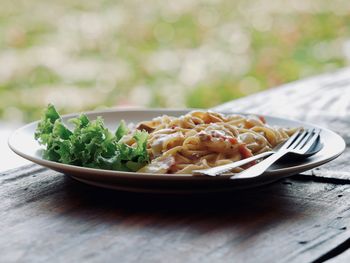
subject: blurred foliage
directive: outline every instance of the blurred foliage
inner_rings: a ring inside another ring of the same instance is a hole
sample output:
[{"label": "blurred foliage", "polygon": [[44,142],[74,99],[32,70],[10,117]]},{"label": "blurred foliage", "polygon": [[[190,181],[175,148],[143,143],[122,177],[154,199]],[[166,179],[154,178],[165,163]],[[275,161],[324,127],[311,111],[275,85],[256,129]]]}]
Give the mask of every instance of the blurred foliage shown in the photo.
[{"label": "blurred foliage", "polygon": [[350,0],[325,0],[263,1],[231,0],[183,0],[171,1],[151,0],[146,2],[139,0],[118,1],[68,0],[2,0],[0,11],[0,118],[9,121],[26,121],[37,119],[44,106],[52,102],[63,112],[68,112],[107,107],[123,106],[172,107],[208,107],[304,77],[335,69],[346,65],[349,58]]}]

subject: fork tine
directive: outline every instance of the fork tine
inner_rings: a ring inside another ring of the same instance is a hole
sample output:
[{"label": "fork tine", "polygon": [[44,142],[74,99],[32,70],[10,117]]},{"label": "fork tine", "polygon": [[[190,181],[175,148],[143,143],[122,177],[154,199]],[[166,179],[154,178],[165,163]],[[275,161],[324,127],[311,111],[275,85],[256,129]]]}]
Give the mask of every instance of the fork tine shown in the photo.
[{"label": "fork tine", "polygon": [[303,132],[297,137],[299,138],[296,138],[292,144],[287,147],[289,149],[294,149],[305,136],[307,134],[308,130],[303,130]]},{"label": "fork tine", "polygon": [[311,129],[313,130],[308,130],[307,133],[304,138],[300,141],[298,145],[296,145],[294,149],[297,150],[303,149],[302,148],[308,141],[312,136],[314,134],[315,130],[316,129]]},{"label": "fork tine", "polygon": [[309,150],[318,138],[321,132],[321,130],[319,129],[315,129],[314,133],[310,140],[306,142],[304,146],[299,150],[302,150],[304,154],[305,153]]},{"label": "fork tine", "polygon": [[301,133],[301,130],[300,129],[296,131],[283,145],[280,149],[287,149],[295,140]]}]

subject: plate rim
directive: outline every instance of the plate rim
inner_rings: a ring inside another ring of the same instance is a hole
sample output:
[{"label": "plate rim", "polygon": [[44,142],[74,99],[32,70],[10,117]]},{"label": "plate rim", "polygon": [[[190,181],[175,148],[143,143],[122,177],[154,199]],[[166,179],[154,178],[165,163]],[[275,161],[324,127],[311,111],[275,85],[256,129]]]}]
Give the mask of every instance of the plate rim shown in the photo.
[{"label": "plate rim", "polygon": [[[123,177],[130,179],[142,176],[143,180],[152,180],[156,179],[169,180],[192,180],[196,178],[195,180],[207,180],[212,177],[202,176],[195,176],[191,174],[159,174],[145,173],[129,172],[114,170],[108,170],[84,167],[60,163],[43,159],[32,155],[28,155],[15,147],[12,142],[17,134],[29,127],[36,124],[41,120],[37,120],[21,127],[12,132],[8,139],[8,145],[10,149],[18,155],[32,162],[48,168],[65,169],[73,170],[75,172],[80,172],[90,174],[103,173],[104,176],[109,176],[122,178]],[[266,176],[283,173],[287,174],[292,173],[297,169],[296,173],[304,172],[324,164],[339,157],[346,150],[346,144],[343,138],[337,133],[331,130],[309,122],[306,122],[291,118],[287,118],[266,114],[261,114],[261,116],[278,120],[283,121],[298,123],[301,125],[312,126],[328,132],[341,139],[342,148],[338,150],[338,153],[321,161],[318,161],[317,164],[302,165],[293,166],[267,171],[263,174]],[[117,112],[121,113],[126,112],[151,112],[163,114],[167,112],[188,112],[194,110],[201,110],[217,112],[226,114],[256,115],[260,115],[260,114],[245,112],[219,111],[209,109],[189,108],[182,109],[178,108],[135,108],[125,109],[112,108],[108,109],[104,109],[100,110],[66,114],[61,116],[64,119],[78,116],[83,113],[87,115],[95,114],[93,115]],[[227,179],[231,176],[218,176],[213,178]],[[302,172],[299,168],[305,168]],[[248,179],[239,179],[242,180],[249,180]],[[308,168],[309,165],[313,167]]]}]

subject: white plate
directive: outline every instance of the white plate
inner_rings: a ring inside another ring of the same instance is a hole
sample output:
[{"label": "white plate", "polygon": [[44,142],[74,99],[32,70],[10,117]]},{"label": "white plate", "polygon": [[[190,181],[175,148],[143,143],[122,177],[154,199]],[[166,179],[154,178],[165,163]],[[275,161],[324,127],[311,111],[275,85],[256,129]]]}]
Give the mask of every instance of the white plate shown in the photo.
[{"label": "white plate", "polygon": [[[88,168],[58,163],[46,160],[41,157],[42,148],[34,138],[34,133],[38,122],[31,123],[15,131],[9,139],[9,145],[12,150],[19,155],[35,163],[63,173],[71,176],[76,179],[85,183],[107,188],[120,190],[144,192],[179,193],[210,192],[231,190],[252,187],[269,183],[291,175],[299,173],[311,169],[328,162],[339,156],[345,150],[345,142],[339,135],[327,129],[311,124],[288,119],[284,119],[270,116],[265,116],[268,124],[284,127],[292,127],[319,128],[322,130],[321,135],[322,150],[315,155],[302,161],[297,162],[280,164],[272,167],[261,176],[257,178],[237,180],[229,180],[227,176],[211,177],[186,175],[152,174],[145,174],[139,173],[114,171]],[[164,109],[154,110],[109,110],[90,112],[86,113],[90,119],[94,119],[98,116],[102,116],[105,122],[106,126],[114,131],[120,120],[124,119],[127,123],[148,120],[164,114],[175,116],[181,116],[190,110],[170,110]],[[72,114],[63,116],[64,122],[78,114]]]}]

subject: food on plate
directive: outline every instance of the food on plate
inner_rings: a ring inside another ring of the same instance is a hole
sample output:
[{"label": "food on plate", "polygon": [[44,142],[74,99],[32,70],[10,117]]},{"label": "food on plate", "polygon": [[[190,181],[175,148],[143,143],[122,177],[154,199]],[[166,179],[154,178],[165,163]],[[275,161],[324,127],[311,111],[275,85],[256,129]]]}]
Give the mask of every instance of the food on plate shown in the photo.
[{"label": "food on plate", "polygon": [[[150,163],[139,170],[139,172],[156,173],[189,174],[194,170],[203,169],[222,165],[234,162],[272,149],[276,146],[290,137],[297,130],[286,128],[269,126],[263,117],[259,116],[246,116],[235,114],[226,115],[210,111],[193,111],[181,117],[161,116],[149,121],[142,122],[136,125],[136,129],[148,131],[149,135],[147,141],[147,150],[150,157]],[[129,144],[127,137],[122,140]]]},{"label": "food on plate", "polygon": [[296,128],[273,127],[267,124],[264,118],[260,116],[250,116],[234,114],[223,114],[210,111],[193,111],[179,117],[163,115],[151,120],[146,120],[134,125],[121,121],[115,132],[108,131],[101,118],[91,121],[83,114],[69,121],[74,124],[74,129],[70,129],[64,124],[53,105],[49,105],[37,127],[35,137],[44,147],[44,158],[53,161],[86,167],[125,171],[162,174],[191,174],[192,170],[204,169],[234,162],[272,149],[287,139],[295,132]]},{"label": "food on plate", "polygon": [[[149,162],[149,156],[146,147],[147,143],[148,133],[143,131],[133,131],[132,135],[123,120],[114,133],[108,130],[105,126],[102,119],[98,118],[91,122],[86,115],[82,114],[78,117],[70,119],[70,122],[74,125],[74,129],[70,129],[64,125],[60,116],[53,105],[49,105],[38,125],[35,134],[35,138],[41,144],[45,146],[43,154],[43,158],[53,161],[68,164],[92,168],[126,171],[137,171]],[[120,141],[125,136],[130,136],[129,145]]]}]

